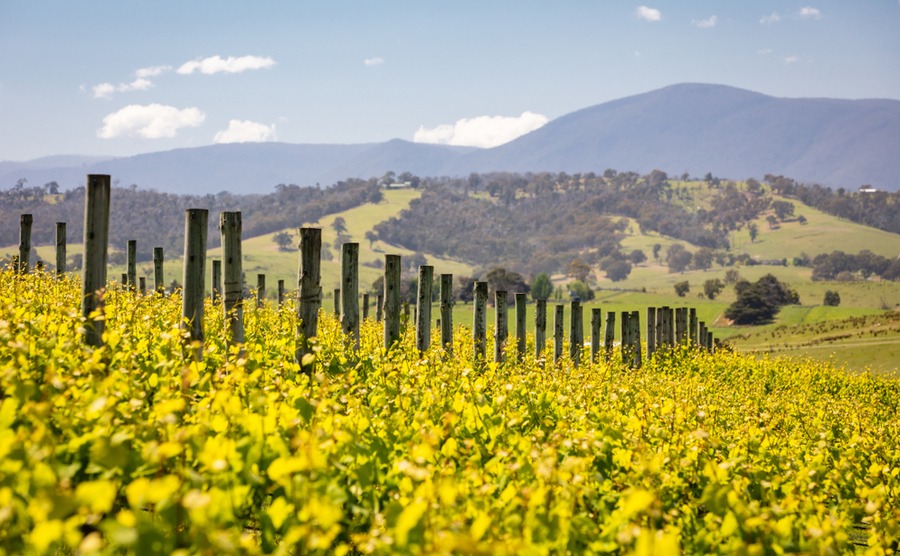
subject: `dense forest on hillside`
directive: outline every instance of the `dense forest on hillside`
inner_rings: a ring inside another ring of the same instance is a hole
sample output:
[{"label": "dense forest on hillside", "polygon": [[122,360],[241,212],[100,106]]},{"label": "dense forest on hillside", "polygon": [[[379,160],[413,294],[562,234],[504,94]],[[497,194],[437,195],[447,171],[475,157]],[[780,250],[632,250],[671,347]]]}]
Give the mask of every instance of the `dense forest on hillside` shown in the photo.
[{"label": "dense forest on hillside", "polygon": [[656,171],[644,177],[633,172],[621,173],[609,170],[602,175],[553,173],[525,174],[498,173],[470,175],[467,179],[426,179],[422,181],[423,195],[398,217],[379,224],[375,229],[381,239],[411,249],[459,258],[484,266],[502,264],[529,273],[561,271],[576,257],[591,266],[598,264],[605,271],[616,263],[628,263],[631,255],[620,250],[620,235],[629,225],[623,216],[636,220],[641,231],[652,231],[686,241],[703,248],[718,250],[729,249],[728,233],[755,218],[769,207],[770,199],[761,193],[750,193],[720,183],[710,187],[708,196],[713,210],[697,209],[686,188],[676,188],[664,172]]},{"label": "dense forest on hillside", "polygon": [[[272,193],[261,195],[233,195],[226,192],[202,196],[166,194],[134,187],[113,189],[111,196],[110,221],[110,243],[112,248],[124,250],[128,239],[138,239],[138,261],[152,260],[152,247],[162,246],[167,253],[181,253],[184,248],[184,215],[187,208],[206,208],[210,212],[208,242],[211,247],[219,245],[218,214],[224,211],[242,211],[243,237],[251,237],[316,221],[324,215],[340,212],[367,202],[378,202],[382,197],[382,191],[375,180],[346,180],[325,189],[279,184]],[[54,194],[46,187],[19,187],[0,192],[0,245],[18,244],[20,213],[30,213],[34,215],[33,245],[55,243],[55,222],[66,222],[68,242],[80,242],[83,235],[84,187]]]},{"label": "dense forest on hillside", "polygon": [[786,197],[793,198],[805,204],[832,215],[847,219],[851,221],[894,233],[900,233],[900,192],[874,191],[857,191],[849,192],[841,188],[836,190],[816,184],[802,184],[783,176],[765,175],[765,181],[775,192]]}]

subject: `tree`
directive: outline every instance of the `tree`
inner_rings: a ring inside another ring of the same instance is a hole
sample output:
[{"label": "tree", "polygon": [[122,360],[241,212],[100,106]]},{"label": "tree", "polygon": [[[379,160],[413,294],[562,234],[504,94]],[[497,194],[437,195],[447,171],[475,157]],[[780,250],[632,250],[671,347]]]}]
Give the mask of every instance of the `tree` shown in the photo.
[{"label": "tree", "polygon": [[680,273],[687,269],[691,262],[692,258],[692,254],[686,250],[684,246],[680,244],[672,244],[667,250],[667,255],[666,259],[670,273]]},{"label": "tree", "polygon": [[700,270],[708,270],[712,265],[714,254],[711,248],[703,247],[693,254],[693,268]]},{"label": "tree", "polygon": [[717,278],[715,279],[709,279],[704,282],[704,293],[708,299],[713,300],[716,298],[719,293],[723,290],[725,285],[723,281]]},{"label": "tree", "polygon": [[767,274],[754,283],[743,280],[735,283],[736,301],[726,309],[724,315],[736,324],[763,324],[771,321],[783,305],[799,303],[799,298],[796,292],[783,283],[779,282],[773,275]]},{"label": "tree", "polygon": [[629,255],[629,259],[633,265],[638,265],[646,261],[647,257],[643,251],[639,249],[634,249]]},{"label": "tree", "polygon": [[577,281],[570,282],[567,286],[570,297],[571,297],[580,301],[588,301],[594,299],[594,293],[592,289],[583,282],[575,280]]},{"label": "tree", "polygon": [[373,243],[378,239],[377,235],[374,231],[370,230],[365,233],[365,238],[369,243],[369,248],[372,249],[373,247]]},{"label": "tree", "polygon": [[777,200],[772,202],[771,207],[775,213],[775,216],[782,222],[794,214],[795,207],[793,203],[786,201]]},{"label": "tree", "polygon": [[606,266],[605,272],[607,278],[614,282],[623,281],[629,276],[633,266],[627,260],[615,260]]},{"label": "tree", "polygon": [[680,297],[684,297],[690,290],[690,286],[688,281],[683,281],[674,284],[675,293]]},{"label": "tree", "polygon": [[726,271],[724,280],[725,284],[730,284],[728,285],[734,284],[740,280],[741,276],[737,270],[732,268]]},{"label": "tree", "polygon": [[759,230],[757,224],[753,222],[750,222],[747,227],[750,238],[752,244],[758,236],[758,232]]},{"label": "tree", "polygon": [[658,262],[660,259],[659,254],[662,247],[661,244],[657,243],[653,245],[652,250],[653,258]]},{"label": "tree", "polygon": [[839,293],[835,291],[829,290],[825,292],[823,304],[826,306],[832,306],[836,307],[840,305],[841,299]]},{"label": "tree", "polygon": [[346,226],[346,222],[344,218],[339,216],[332,222],[332,227],[339,235],[344,233],[347,229]]},{"label": "tree", "polygon": [[770,229],[776,229],[778,226],[778,219],[773,215],[769,215],[765,218],[768,224]]},{"label": "tree", "polygon": [[550,297],[553,291],[553,284],[548,274],[544,273],[539,273],[533,280],[531,286],[531,296],[533,300],[537,300],[541,299],[546,300]]},{"label": "tree", "polygon": [[508,292],[508,298],[511,302],[514,298],[513,293],[528,293],[530,289],[523,276],[516,272],[509,271],[502,267],[496,267],[488,272],[484,280],[488,282],[489,294],[489,299],[493,299],[493,294],[499,290],[504,290]]},{"label": "tree", "polygon": [[591,267],[579,258],[574,258],[569,264],[567,268],[567,275],[578,281],[585,282],[587,279],[591,272]]},{"label": "tree", "polygon": [[288,251],[293,239],[292,235],[284,231],[277,233],[273,236],[273,240],[278,246],[279,250],[284,251]]}]

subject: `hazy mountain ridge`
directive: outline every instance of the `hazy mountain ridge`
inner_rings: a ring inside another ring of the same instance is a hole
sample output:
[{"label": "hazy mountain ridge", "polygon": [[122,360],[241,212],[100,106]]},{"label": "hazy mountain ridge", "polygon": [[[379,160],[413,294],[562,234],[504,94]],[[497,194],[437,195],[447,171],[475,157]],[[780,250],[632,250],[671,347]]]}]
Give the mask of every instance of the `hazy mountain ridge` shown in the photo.
[{"label": "hazy mountain ridge", "polygon": [[332,145],[269,143],[229,144],[180,149],[106,160],[99,157],[50,157],[22,163],[0,162],[0,188],[8,188],[24,177],[33,186],[56,180],[64,189],[82,184],[86,173],[109,173],[122,185],[136,184],[166,192],[202,194],[230,191],[236,193],[269,192],[278,183],[325,186],[349,177],[364,178],[408,171],[421,176],[466,175],[472,172],[509,171],[601,172],[607,168],[645,173],[658,168],[675,175],[687,172],[696,177],[706,173],[736,179],[779,173],[801,181],[851,189],[865,183],[891,191],[900,189],[900,100],[784,99],[722,85],[680,84],[582,109],[556,119],[541,128],[504,145],[487,150],[414,143],[398,139],[376,144]]}]

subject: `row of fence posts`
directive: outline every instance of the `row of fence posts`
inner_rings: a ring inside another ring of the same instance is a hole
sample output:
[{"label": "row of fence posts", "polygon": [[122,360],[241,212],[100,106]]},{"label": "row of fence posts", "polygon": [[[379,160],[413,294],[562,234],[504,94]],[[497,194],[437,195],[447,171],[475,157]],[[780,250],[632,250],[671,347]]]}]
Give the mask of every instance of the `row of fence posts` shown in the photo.
[{"label": "row of fence posts", "polygon": [[[86,320],[86,343],[96,346],[102,345],[103,319],[103,293],[106,283],[110,196],[110,176],[88,175],[85,210],[82,313]],[[212,302],[217,303],[221,294],[229,346],[243,344],[243,284],[241,238],[241,212],[221,212],[220,221],[222,259],[212,261]],[[186,209],[182,312],[186,334],[196,358],[202,358],[208,209]],[[321,228],[300,228],[297,311],[298,317],[296,358],[304,366],[304,357],[311,352],[311,341],[317,334],[322,295],[320,266],[322,249]],[[652,357],[656,352],[684,345],[714,350],[714,337],[693,309],[664,307],[647,308],[647,358]],[[358,271],[359,243],[344,243],[341,252],[341,287],[334,290],[335,313],[353,350],[359,348],[360,318]],[[409,305],[401,303],[401,255],[387,254],[384,263],[384,291],[376,297],[376,321],[383,322],[383,345],[388,350],[401,339],[401,312],[409,316]],[[511,345],[518,361],[526,356],[526,293],[514,293],[515,343],[509,343],[508,318],[508,291],[494,291],[494,362],[503,362]],[[431,346],[433,266],[419,266],[417,303],[414,318],[417,350],[424,353]],[[600,308],[592,308],[590,324],[590,360],[610,359],[614,351],[616,312],[606,312],[605,335],[601,338],[603,316]],[[475,282],[472,334],[475,363],[487,360],[487,328],[488,282]],[[642,366],[640,312],[626,311],[620,313],[621,358],[635,368]],[[452,274],[440,274],[439,301],[440,346],[451,355],[453,350],[452,293]],[[576,366],[582,362],[584,343],[583,307],[578,299],[570,302],[569,357]],[[534,358],[544,360],[547,338],[547,300],[535,300]],[[16,269],[27,273],[31,248],[32,214],[23,214],[20,221],[20,248]],[[564,304],[555,304],[552,355],[556,362],[564,356]],[[123,284],[135,291],[137,241],[128,240]],[[65,223],[57,223],[57,274],[65,273],[66,248]],[[163,248],[153,248],[155,292],[163,293]],[[256,304],[260,306],[265,295],[265,274],[257,275]],[[362,319],[368,319],[369,294],[363,294]],[[284,280],[278,280],[278,302],[283,303],[285,296]],[[141,292],[146,288],[141,278]]]}]

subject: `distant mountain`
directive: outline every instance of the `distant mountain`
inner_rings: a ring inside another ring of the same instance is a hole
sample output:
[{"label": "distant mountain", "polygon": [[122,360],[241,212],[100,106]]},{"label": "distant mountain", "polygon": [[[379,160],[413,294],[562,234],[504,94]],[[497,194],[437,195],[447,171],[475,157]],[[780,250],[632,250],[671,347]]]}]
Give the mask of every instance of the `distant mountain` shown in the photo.
[{"label": "distant mountain", "polygon": [[33,186],[56,180],[64,189],[82,184],[86,173],[109,173],[121,185],[133,184],[166,192],[205,194],[226,190],[236,193],[269,192],[278,183],[326,186],[344,178],[380,176],[390,170],[426,176],[453,175],[492,171],[530,171],[601,172],[607,168],[644,173],[657,168],[676,176],[686,171],[694,177],[709,173],[732,180],[778,173],[801,181],[851,189],[866,183],[885,190],[900,190],[900,100],[784,99],[721,85],[680,84],[590,107],[558,118],[539,129],[492,150],[419,144],[397,139],[380,144],[324,145],[257,143],[218,145],[151,153],[125,158],[50,157],[22,163],[0,162],[0,188],[8,188],[24,177]]}]

